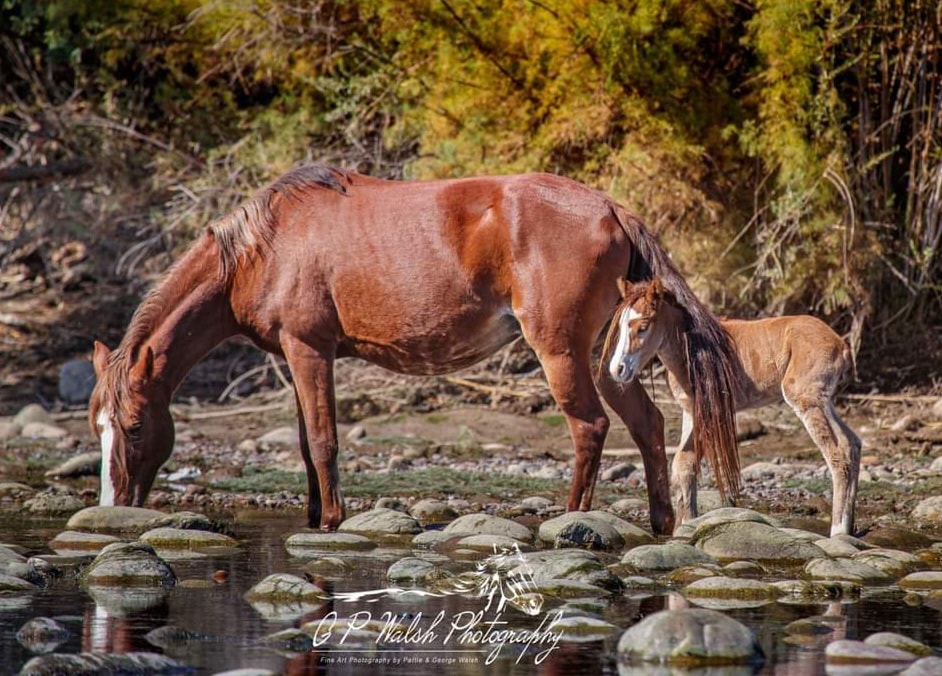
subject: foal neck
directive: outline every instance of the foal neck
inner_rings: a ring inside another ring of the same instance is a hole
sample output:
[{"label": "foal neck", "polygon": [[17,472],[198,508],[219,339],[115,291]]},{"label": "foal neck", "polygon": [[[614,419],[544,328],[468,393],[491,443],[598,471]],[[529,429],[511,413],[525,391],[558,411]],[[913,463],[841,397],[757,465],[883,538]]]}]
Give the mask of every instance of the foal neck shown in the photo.
[{"label": "foal neck", "polygon": [[666,300],[662,300],[656,318],[661,336],[657,355],[667,370],[673,374],[683,382],[686,382],[687,362],[684,332],[684,317],[681,310]]}]

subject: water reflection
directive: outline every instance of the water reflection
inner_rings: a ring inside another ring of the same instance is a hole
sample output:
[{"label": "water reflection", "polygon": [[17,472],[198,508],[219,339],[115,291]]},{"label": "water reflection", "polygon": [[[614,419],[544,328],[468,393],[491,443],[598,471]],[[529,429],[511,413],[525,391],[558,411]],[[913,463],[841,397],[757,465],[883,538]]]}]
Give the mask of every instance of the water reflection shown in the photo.
[{"label": "water reflection", "polygon": [[[386,587],[385,572],[393,556],[337,555],[347,563],[343,575],[307,575],[333,598],[321,605],[274,612],[247,603],[244,593],[273,571],[305,576],[308,561],[288,555],[282,541],[299,529],[296,514],[236,524],[236,536],[244,546],[238,551],[172,563],[181,584],[169,593],[156,590],[123,592],[97,587],[83,593],[70,575],[39,592],[7,598],[17,603],[0,604],[0,665],[14,673],[34,654],[15,639],[16,631],[32,618],[54,617],[75,635],[56,649],[60,652],[162,652],[205,673],[248,667],[263,668],[286,674],[487,674],[602,674],[694,676],[744,676],[755,673],[783,676],[844,673],[824,664],[824,647],[834,639],[860,639],[878,631],[895,631],[939,650],[942,645],[939,611],[928,605],[908,606],[897,588],[869,592],[850,603],[775,602],[723,611],[753,629],[768,659],[758,672],[750,668],[717,668],[686,670],[619,664],[615,653],[621,630],[664,608],[685,608],[694,605],[674,590],[662,587],[608,599],[568,602],[564,607],[573,613],[585,608],[618,628],[605,636],[563,640],[538,663],[533,658],[542,648],[517,644],[502,647],[494,664],[487,664],[490,647],[457,642],[457,633],[445,644],[445,626],[461,613],[480,612],[486,602],[472,593],[441,598],[406,595],[344,601],[337,598]],[[387,618],[426,625],[440,613],[445,613],[435,641],[425,644],[380,640]],[[262,641],[264,637],[289,628],[302,628],[314,638],[314,648],[299,655]],[[537,629],[546,614],[561,607],[550,600],[532,617],[508,604],[499,609],[514,629]],[[17,532],[5,533],[0,533],[5,541],[28,542],[37,554],[44,546]],[[466,562],[453,568],[456,575],[474,565]],[[331,639],[323,637],[328,626],[335,628]],[[489,616],[501,605],[494,599]],[[398,550],[397,558],[412,553]]]}]

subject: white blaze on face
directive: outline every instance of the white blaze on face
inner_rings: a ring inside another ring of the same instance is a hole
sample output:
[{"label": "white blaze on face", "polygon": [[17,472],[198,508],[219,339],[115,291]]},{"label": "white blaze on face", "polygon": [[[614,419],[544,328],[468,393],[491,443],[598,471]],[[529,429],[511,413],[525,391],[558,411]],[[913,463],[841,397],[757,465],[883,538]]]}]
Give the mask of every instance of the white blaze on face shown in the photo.
[{"label": "white blaze on face", "polygon": [[100,496],[98,505],[105,506],[113,506],[115,493],[111,470],[113,449],[115,438],[115,432],[108,411],[104,409],[99,412],[97,420],[100,435],[101,447]]},{"label": "white blaze on face", "polygon": [[610,374],[615,381],[619,380],[618,374],[620,365],[625,355],[631,347],[630,342],[630,322],[640,318],[641,316],[635,309],[631,308],[626,311],[622,312],[619,318],[618,327],[618,339],[609,364],[609,370]]}]

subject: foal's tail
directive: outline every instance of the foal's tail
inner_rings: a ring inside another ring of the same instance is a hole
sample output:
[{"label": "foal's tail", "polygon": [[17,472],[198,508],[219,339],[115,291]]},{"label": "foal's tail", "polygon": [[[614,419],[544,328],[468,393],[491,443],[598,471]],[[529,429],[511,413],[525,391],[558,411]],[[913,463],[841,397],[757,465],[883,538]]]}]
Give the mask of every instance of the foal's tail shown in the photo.
[{"label": "foal's tail", "polygon": [[738,497],[740,490],[740,469],[735,427],[735,380],[738,367],[738,360],[731,340],[716,318],[697,298],[655,237],[638,218],[617,205],[613,205],[613,212],[632,244],[632,255],[626,278],[634,282],[659,278],[665,288],[673,294],[685,315],[685,337],[688,375],[693,393],[692,401],[694,421],[694,450],[698,463],[705,456],[711,464],[721,497]]}]

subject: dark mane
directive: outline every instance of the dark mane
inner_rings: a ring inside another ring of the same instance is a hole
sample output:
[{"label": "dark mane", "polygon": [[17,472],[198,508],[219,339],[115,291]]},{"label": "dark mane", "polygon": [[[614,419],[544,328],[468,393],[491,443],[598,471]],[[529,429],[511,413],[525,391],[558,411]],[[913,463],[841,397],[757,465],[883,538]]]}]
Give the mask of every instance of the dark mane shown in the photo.
[{"label": "dark mane", "polygon": [[244,256],[265,250],[270,246],[274,233],[274,220],[271,208],[273,198],[277,195],[295,196],[316,188],[330,189],[344,195],[352,177],[348,171],[317,164],[296,167],[259,192],[255,196],[209,226],[207,231],[215,240],[219,248],[220,277],[229,282],[237,269],[239,262]]}]

